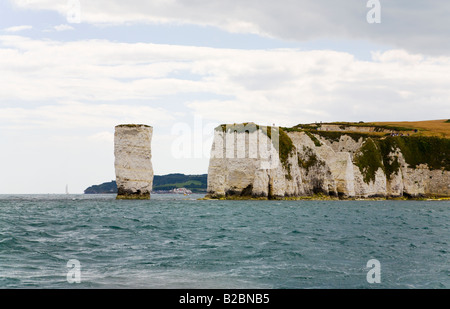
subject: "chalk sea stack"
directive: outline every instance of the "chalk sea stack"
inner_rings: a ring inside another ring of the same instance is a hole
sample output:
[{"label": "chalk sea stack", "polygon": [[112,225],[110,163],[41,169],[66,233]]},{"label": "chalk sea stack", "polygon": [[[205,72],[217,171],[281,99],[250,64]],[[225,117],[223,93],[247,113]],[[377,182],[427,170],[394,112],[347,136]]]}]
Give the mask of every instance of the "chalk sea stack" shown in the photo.
[{"label": "chalk sea stack", "polygon": [[153,129],[151,126],[140,124],[123,124],[115,127],[114,145],[115,165],[115,169],[117,188],[117,199],[150,199],[150,195],[152,188],[154,174],[151,159],[151,144]]}]

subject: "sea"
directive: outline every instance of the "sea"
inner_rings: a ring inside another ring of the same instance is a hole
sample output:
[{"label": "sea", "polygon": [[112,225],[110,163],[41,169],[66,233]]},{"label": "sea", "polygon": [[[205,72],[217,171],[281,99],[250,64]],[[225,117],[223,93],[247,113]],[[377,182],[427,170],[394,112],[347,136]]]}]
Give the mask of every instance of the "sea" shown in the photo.
[{"label": "sea", "polygon": [[450,201],[245,201],[199,200],[204,195],[153,194],[150,200],[129,201],[115,199],[115,195],[0,195],[0,289],[255,289],[450,289]]}]

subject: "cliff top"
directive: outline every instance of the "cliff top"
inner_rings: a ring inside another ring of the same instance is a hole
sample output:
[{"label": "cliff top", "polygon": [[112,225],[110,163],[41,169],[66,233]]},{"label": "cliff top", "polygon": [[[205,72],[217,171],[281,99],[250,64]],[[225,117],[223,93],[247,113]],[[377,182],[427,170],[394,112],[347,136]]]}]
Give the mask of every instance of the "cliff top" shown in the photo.
[{"label": "cliff top", "polygon": [[445,119],[441,120],[430,120],[426,121],[404,122],[378,122],[373,124],[379,125],[392,126],[394,127],[397,126],[401,126],[407,128],[414,129],[418,129],[423,136],[432,136],[450,138],[450,119]]},{"label": "cliff top", "polygon": [[143,124],[121,124],[116,126],[117,127],[147,127],[151,128],[151,126]]},{"label": "cliff top", "polygon": [[376,136],[381,136],[389,134],[393,134],[419,136],[450,138],[450,119],[443,119],[441,120],[413,121],[393,122],[335,122],[323,123],[301,124],[295,126],[291,128],[282,128],[288,131],[312,130],[317,131],[331,131],[363,133]]},{"label": "cliff top", "polygon": [[[413,121],[391,122],[334,122],[301,124],[291,127],[281,127],[285,132],[300,131],[306,131],[329,132],[330,136],[333,132],[363,134],[367,136],[380,137],[393,134],[408,136],[422,136],[431,137],[450,138],[450,119],[443,119],[439,120]],[[223,124],[215,129],[225,131],[227,128],[238,132],[249,131],[249,129],[258,130],[261,126],[252,122],[245,123]],[[270,128],[270,125],[265,128]]]}]

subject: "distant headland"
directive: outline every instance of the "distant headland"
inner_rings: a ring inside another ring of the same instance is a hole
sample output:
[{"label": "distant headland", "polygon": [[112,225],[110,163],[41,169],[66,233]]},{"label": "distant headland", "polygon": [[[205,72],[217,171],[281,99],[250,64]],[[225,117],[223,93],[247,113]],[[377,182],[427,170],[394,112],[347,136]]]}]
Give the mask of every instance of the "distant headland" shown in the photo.
[{"label": "distant headland", "polygon": [[[206,193],[207,189],[207,174],[195,175],[187,175],[179,173],[172,173],[174,174],[160,175],[155,175],[153,179],[153,184],[152,193],[169,193],[175,189],[179,189],[184,188],[189,190],[193,193]],[[117,186],[116,181],[113,181],[91,186],[84,190],[84,194],[117,194]]]}]

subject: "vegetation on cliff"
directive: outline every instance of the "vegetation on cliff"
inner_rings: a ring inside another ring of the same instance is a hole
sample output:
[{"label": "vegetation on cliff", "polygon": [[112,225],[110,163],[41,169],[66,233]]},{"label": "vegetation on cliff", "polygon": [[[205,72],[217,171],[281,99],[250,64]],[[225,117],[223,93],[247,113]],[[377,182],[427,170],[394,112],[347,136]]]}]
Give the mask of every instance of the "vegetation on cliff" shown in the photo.
[{"label": "vegetation on cliff", "polygon": [[364,140],[369,138],[372,137],[377,138],[390,135],[388,134],[390,133],[380,133],[376,132],[372,133],[354,132],[336,131],[335,131],[315,131],[314,134],[316,134],[328,140],[335,142],[339,142],[340,138],[345,135],[351,137],[354,141],[359,142],[361,138]]},{"label": "vegetation on cliff", "polygon": [[279,128],[279,155],[281,163],[288,173],[287,176],[288,179],[291,179],[290,168],[290,164],[289,166],[288,159],[289,157],[295,149],[294,145],[290,137],[285,133],[283,129]]},{"label": "vegetation on cliff", "polygon": [[415,168],[422,164],[427,165],[430,170],[443,170],[450,171],[450,139],[436,137],[420,136],[388,136],[390,137],[376,139],[372,138],[367,139],[361,148],[359,153],[355,155],[354,162],[359,168],[364,177],[364,181],[367,183],[375,180],[375,173],[380,168],[384,171],[388,178],[393,174],[397,173],[400,169],[398,157],[395,153],[399,149],[409,167]]},{"label": "vegetation on cliff", "polygon": [[350,137],[357,142],[362,138],[366,139],[370,137],[377,137],[388,136],[390,133],[376,132],[360,132],[338,131],[328,131],[318,130],[318,126],[310,125],[298,125],[291,128],[283,128],[284,131],[289,132],[303,132],[308,135],[317,147],[321,147],[321,143],[315,135],[325,138],[327,140],[334,142],[339,142],[340,138],[345,135]]},{"label": "vegetation on cliff", "polygon": [[430,136],[414,136],[410,137],[400,136],[395,137],[388,137],[385,139],[379,140],[378,143],[383,146],[384,151],[383,156],[386,157],[389,151],[390,152],[396,148],[399,148],[406,162],[410,167],[414,168],[421,164],[426,164],[430,169],[435,170],[441,169],[443,170],[450,171],[450,139]]},{"label": "vegetation on cliff", "polygon": [[311,133],[309,131],[305,131],[305,132],[308,136],[314,143],[316,147],[320,147],[322,145],[320,141]]},{"label": "vegetation on cliff", "polygon": [[354,159],[354,163],[358,166],[363,176],[364,182],[368,183],[371,181],[375,181],[375,176],[378,169],[380,168],[384,170],[383,159],[380,149],[376,142],[372,138],[368,138],[364,145],[360,148],[360,152],[356,155]]},{"label": "vegetation on cliff", "polygon": [[325,162],[321,161],[310,147],[303,146],[303,155],[300,155],[300,153],[298,153],[298,165],[303,168],[307,171],[314,166],[321,165],[325,165]]}]

